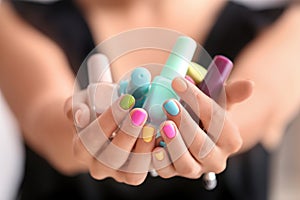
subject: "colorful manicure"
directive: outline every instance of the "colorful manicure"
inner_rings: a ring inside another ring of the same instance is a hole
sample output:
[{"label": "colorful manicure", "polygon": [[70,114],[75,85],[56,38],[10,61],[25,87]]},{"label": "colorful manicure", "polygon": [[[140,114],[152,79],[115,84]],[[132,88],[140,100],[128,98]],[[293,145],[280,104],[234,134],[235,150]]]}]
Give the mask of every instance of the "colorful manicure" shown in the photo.
[{"label": "colorful manicure", "polygon": [[159,152],[155,152],[155,158],[160,161],[164,159],[164,155],[163,151],[157,151]]},{"label": "colorful manicure", "polygon": [[175,101],[174,100],[170,100],[168,101],[163,105],[165,109],[170,115],[175,116],[179,113],[179,109]]},{"label": "colorful manicure", "polygon": [[148,126],[144,126],[143,128],[142,135],[143,140],[148,143],[151,142],[154,134],[155,129],[152,127]]},{"label": "colorful manicure", "polygon": [[166,136],[170,139],[174,138],[176,134],[175,128],[171,123],[167,123],[163,126],[163,130]]},{"label": "colorful manicure", "polygon": [[134,109],[131,113],[131,117],[132,123],[136,126],[140,126],[145,122],[147,114],[144,110],[140,109]]},{"label": "colorful manicure", "polygon": [[124,95],[120,102],[120,107],[124,109],[125,110],[127,110],[133,106],[135,102],[135,98],[131,95],[127,94],[125,95]]}]

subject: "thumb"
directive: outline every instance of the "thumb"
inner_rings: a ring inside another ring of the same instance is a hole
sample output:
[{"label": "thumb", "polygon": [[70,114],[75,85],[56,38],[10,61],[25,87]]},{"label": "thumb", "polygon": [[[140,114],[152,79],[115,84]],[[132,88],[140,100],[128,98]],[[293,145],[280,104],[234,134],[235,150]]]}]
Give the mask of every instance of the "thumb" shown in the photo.
[{"label": "thumb", "polygon": [[227,109],[230,109],[234,104],[239,103],[247,99],[252,95],[254,86],[254,82],[250,80],[238,80],[240,81],[235,81],[231,83],[225,85],[227,107]]},{"label": "thumb", "polygon": [[66,116],[70,121],[75,122],[75,125],[81,128],[85,127],[89,122],[90,120],[90,111],[89,107],[86,102],[86,90],[83,90],[79,92],[68,98],[67,99],[65,102],[64,107],[64,112]]}]

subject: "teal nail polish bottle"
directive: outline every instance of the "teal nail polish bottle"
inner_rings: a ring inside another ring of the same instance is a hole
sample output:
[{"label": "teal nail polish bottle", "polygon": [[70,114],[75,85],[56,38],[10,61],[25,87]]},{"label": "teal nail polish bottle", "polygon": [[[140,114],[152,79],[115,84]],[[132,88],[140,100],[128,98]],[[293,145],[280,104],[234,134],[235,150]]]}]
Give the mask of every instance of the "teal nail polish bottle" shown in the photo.
[{"label": "teal nail polish bottle", "polygon": [[126,94],[131,94],[135,99],[136,100],[134,108],[138,107],[142,107],[146,98],[146,96],[149,90],[151,78],[151,74],[147,69],[142,67],[138,67],[133,70],[130,76],[130,79],[121,81],[119,85],[119,95]]}]

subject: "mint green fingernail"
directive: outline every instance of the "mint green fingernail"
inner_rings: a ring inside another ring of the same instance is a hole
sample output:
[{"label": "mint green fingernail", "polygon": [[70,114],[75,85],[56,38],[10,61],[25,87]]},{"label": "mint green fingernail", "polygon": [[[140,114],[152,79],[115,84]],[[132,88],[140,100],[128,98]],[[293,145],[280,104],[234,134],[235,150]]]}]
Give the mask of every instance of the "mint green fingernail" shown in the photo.
[{"label": "mint green fingernail", "polygon": [[120,107],[124,109],[125,110],[127,110],[133,106],[135,102],[135,98],[131,95],[127,94],[125,95],[124,95],[120,102]]},{"label": "mint green fingernail", "polygon": [[179,109],[177,105],[174,101],[175,100],[170,100],[164,104],[164,107],[165,109],[170,115],[175,116],[179,113]]}]

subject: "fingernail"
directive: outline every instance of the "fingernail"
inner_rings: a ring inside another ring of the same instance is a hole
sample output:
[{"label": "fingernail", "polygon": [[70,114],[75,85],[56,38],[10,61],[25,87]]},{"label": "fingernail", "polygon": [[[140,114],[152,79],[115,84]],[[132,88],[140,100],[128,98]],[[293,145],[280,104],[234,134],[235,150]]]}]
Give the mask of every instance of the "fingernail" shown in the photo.
[{"label": "fingernail", "polygon": [[170,115],[175,116],[179,113],[179,109],[177,105],[174,100],[170,100],[168,101],[163,105],[165,109]]},{"label": "fingernail", "polygon": [[170,139],[174,138],[176,133],[175,130],[174,126],[170,123],[166,123],[163,127],[163,131],[168,138]]},{"label": "fingernail", "polygon": [[147,115],[145,111],[141,109],[136,109],[132,111],[131,116],[132,123],[136,126],[138,126],[142,125],[145,121]]},{"label": "fingernail", "polygon": [[120,107],[124,109],[125,110],[127,110],[132,107],[135,102],[135,98],[131,95],[127,94],[123,96],[120,102]]},{"label": "fingernail", "polygon": [[193,84],[195,85],[195,82],[193,78],[188,75],[186,75],[185,78],[187,80]]},{"label": "fingernail", "polygon": [[174,87],[177,91],[182,92],[186,91],[187,87],[187,85],[184,79],[180,77],[178,77],[174,79]]},{"label": "fingernail", "polygon": [[159,152],[155,152],[155,158],[160,161],[164,159],[164,153],[161,151],[157,151]]},{"label": "fingernail", "polygon": [[89,111],[84,110],[80,109],[79,109],[75,112],[75,116],[74,117],[76,126],[80,127],[78,128],[83,128],[88,125],[88,124],[90,121],[90,116]]},{"label": "fingernail", "polygon": [[80,109],[76,111],[74,116],[77,127],[78,126],[82,125],[81,124],[81,118],[82,112]]},{"label": "fingernail", "polygon": [[142,136],[143,140],[148,143],[151,142],[154,134],[154,128],[149,126],[145,126],[143,127]]},{"label": "fingernail", "polygon": [[160,141],[159,144],[159,146],[164,147],[166,147],[166,143],[164,141]]}]

